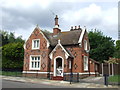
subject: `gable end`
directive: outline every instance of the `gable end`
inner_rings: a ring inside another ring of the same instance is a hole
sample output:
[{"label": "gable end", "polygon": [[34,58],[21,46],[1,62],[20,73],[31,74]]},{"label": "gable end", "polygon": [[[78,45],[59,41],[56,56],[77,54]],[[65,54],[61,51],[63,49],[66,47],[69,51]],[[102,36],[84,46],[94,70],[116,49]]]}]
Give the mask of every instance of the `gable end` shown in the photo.
[{"label": "gable end", "polygon": [[32,34],[35,34],[33,33],[36,29],[39,30],[39,33],[42,34],[42,35],[45,39],[47,42],[47,49],[50,45],[50,42],[49,41],[43,33],[37,25],[36,27],[32,33],[29,37],[25,42],[23,47],[24,47],[25,50],[26,48],[26,44],[27,42],[30,38]]},{"label": "gable end", "polygon": [[78,43],[80,46],[81,48],[82,46],[82,42],[84,35],[86,31],[86,28],[82,29],[82,32],[79,38]]},{"label": "gable end", "polygon": [[49,55],[49,56],[52,61],[53,55],[53,54],[59,46],[60,46],[65,53],[66,60],[70,55],[61,44],[60,41],[61,40],[58,40],[58,44],[56,46]]}]

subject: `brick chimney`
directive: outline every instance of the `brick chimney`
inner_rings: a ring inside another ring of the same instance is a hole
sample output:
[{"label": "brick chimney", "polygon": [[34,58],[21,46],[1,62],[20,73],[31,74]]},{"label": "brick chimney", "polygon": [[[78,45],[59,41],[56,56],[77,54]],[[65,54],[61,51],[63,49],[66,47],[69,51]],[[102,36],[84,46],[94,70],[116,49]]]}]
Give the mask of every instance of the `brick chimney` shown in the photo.
[{"label": "brick chimney", "polygon": [[62,31],[59,29],[58,18],[58,16],[56,14],[55,21],[55,27],[53,29],[53,35],[56,35]]}]

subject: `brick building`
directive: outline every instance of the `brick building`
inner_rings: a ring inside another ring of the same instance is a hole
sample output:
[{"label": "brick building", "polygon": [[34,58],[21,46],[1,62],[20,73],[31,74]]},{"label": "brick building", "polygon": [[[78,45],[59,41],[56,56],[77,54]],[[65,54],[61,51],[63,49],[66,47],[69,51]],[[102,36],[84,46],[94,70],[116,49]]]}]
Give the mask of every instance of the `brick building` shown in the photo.
[{"label": "brick building", "polygon": [[71,73],[76,74],[74,73],[79,73],[80,76],[84,76],[95,75],[96,72],[98,72],[97,62],[89,58],[89,55],[90,47],[88,35],[85,26],[83,30],[80,26],[75,26],[75,28],[71,27],[71,29],[70,30],[65,32],[61,32],[61,30],[59,27],[58,21],[58,17],[56,14],[55,21],[55,25],[53,29],[53,33],[50,33],[43,31],[37,26],[36,27],[24,45],[24,61],[23,74],[24,76],[35,77],[37,74],[37,77],[44,78],[48,78],[51,74],[52,79],[56,78],[54,77],[59,77],[63,78],[65,73],[69,75]]}]

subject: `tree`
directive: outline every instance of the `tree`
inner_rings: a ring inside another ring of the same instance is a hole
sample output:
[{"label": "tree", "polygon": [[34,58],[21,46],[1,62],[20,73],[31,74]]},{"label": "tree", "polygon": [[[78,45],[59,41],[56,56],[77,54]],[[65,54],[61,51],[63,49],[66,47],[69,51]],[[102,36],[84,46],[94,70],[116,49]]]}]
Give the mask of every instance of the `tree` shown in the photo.
[{"label": "tree", "polygon": [[120,50],[120,40],[117,40],[116,43],[116,49],[119,50]]},{"label": "tree", "polygon": [[120,58],[120,40],[118,40],[117,39],[116,44],[114,55],[114,58]]},{"label": "tree", "polygon": [[2,40],[0,43],[0,48],[3,44],[4,45],[9,43],[8,38],[8,32],[0,30],[0,40]]},{"label": "tree", "polygon": [[8,41],[9,39],[9,43],[11,43],[15,42],[15,37],[14,33],[10,32],[9,37]]},{"label": "tree", "polygon": [[90,49],[91,47],[90,54],[90,58],[91,58],[97,61],[103,62],[103,60],[108,60],[110,56],[111,57],[112,57],[115,49],[114,44],[114,39],[113,41],[111,37],[104,36],[102,32],[97,30],[93,30],[95,31],[91,31],[88,33],[90,44]]},{"label": "tree", "polygon": [[23,41],[22,36],[18,36],[15,41],[16,42],[23,42],[24,44],[24,39]]},{"label": "tree", "polygon": [[[24,42],[24,40],[22,39],[22,36],[15,37],[14,33],[12,32],[9,33],[7,31],[0,30],[0,35],[1,37],[0,38],[2,40],[2,42],[0,42],[0,46],[3,46],[9,43],[14,43],[14,42]],[[1,38],[2,38],[2,39]]]},{"label": "tree", "polygon": [[[22,70],[23,64],[24,51],[23,47],[24,41],[22,38],[22,36],[15,37],[14,33],[12,32],[8,33],[7,31],[0,30],[0,35],[1,37],[0,38],[2,38],[2,42],[0,42],[1,43],[0,46],[0,50],[2,50],[2,54],[1,52],[0,55],[2,55],[2,69],[8,69],[8,68],[12,69],[21,68]],[[0,66],[1,68],[1,64]]]},{"label": "tree", "polygon": [[23,64],[24,54],[23,43],[19,42],[17,43],[11,43],[7,44],[2,47],[2,67],[5,68],[22,68]]}]

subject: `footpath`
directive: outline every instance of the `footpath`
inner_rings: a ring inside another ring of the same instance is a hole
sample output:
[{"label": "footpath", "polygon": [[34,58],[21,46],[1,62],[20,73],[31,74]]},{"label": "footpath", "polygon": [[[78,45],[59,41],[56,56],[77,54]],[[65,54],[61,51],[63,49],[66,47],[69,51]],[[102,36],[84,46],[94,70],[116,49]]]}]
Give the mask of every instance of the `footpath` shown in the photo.
[{"label": "footpath", "polygon": [[[112,85],[105,86],[104,83],[97,83],[87,82],[87,83],[83,81],[83,80],[78,83],[71,82],[73,83],[71,85],[70,82],[64,81],[49,80],[45,79],[32,78],[24,77],[18,77],[6,76],[2,76],[1,74],[0,78],[4,79],[5,80],[9,80],[13,81],[17,82],[15,81],[19,82],[23,82],[28,83],[26,82],[31,83],[43,84],[47,85],[45,84],[50,85],[61,86],[65,86],[71,88],[120,88],[120,87],[116,86],[112,86]],[[97,79],[96,77],[93,81]],[[87,79],[89,81],[92,79]]]}]

